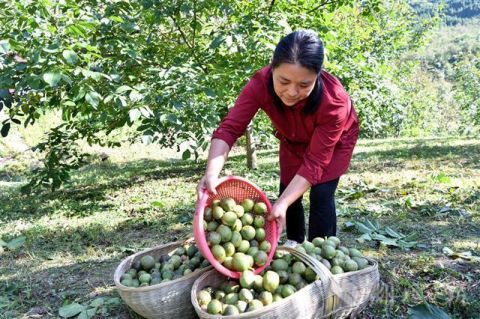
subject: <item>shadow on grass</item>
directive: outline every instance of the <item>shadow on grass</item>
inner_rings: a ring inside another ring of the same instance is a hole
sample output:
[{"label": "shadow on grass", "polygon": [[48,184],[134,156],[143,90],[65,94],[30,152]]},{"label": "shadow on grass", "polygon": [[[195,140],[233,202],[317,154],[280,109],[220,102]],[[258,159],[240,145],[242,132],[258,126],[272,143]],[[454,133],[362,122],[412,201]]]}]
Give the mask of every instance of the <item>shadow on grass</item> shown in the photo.
[{"label": "shadow on grass", "polygon": [[[106,203],[106,194],[118,190],[127,189],[133,186],[141,185],[153,180],[175,179],[176,183],[189,182],[197,182],[205,170],[206,162],[202,161],[196,163],[192,161],[169,161],[149,160],[145,159],[122,164],[104,163],[89,165],[72,174],[71,181],[67,183],[63,189],[52,192],[46,191],[29,194],[23,194],[16,188],[5,189],[0,194],[0,218],[6,222],[20,218],[30,221],[37,219],[42,216],[54,214],[60,207],[62,211],[70,212],[67,216],[85,217],[99,211],[107,211],[113,206]],[[231,156],[229,165],[235,165],[247,159],[245,155]],[[266,157],[270,156],[270,152],[261,152],[262,156]]]},{"label": "shadow on grass", "polygon": [[[98,297],[115,297],[120,298],[115,288],[113,278],[114,272],[120,261],[114,258],[100,261],[90,261],[51,267],[26,274],[19,271],[11,280],[0,280],[0,290],[9,292],[4,297],[10,304],[9,308],[3,310],[4,317],[0,314],[0,318],[35,318],[37,317],[25,315],[29,310],[37,308],[49,309],[53,319],[57,318],[59,309],[66,301],[87,304]],[[123,319],[132,318],[143,318],[134,314],[122,300],[117,306],[109,307],[107,317]]]},{"label": "shadow on grass", "polygon": [[[0,195],[0,205],[1,219],[6,222],[20,218],[31,220],[41,216],[53,214],[61,201],[61,211],[69,211],[71,216],[87,216],[99,211],[108,211],[112,205],[105,202],[107,192],[124,189],[153,180],[176,179],[180,182],[195,182],[199,180],[205,168],[205,160],[198,163],[190,161],[174,161],[140,160],[121,164],[105,163],[90,165],[73,174],[71,182],[63,189],[58,191],[26,195],[19,193],[17,189],[4,190]],[[409,148],[401,147],[385,151],[380,150],[372,152],[365,151],[355,153],[352,162],[351,173],[370,171],[375,172],[386,167],[401,167],[406,160],[450,161],[461,162],[464,167],[479,168],[480,164],[475,154],[480,154],[480,145],[436,146],[430,146],[426,145],[431,139],[424,140],[402,141],[414,146]],[[248,172],[246,168],[237,168],[246,164],[246,156],[242,154],[231,157],[226,167],[232,166],[241,173]],[[262,150],[259,154],[259,158],[277,157],[277,149],[273,150]],[[271,172],[276,171],[278,166],[264,165],[262,171]],[[254,175],[262,173],[258,169]],[[447,142],[448,138],[439,140]]]},{"label": "shadow on grass", "polygon": [[82,256],[98,249],[109,252],[116,249],[129,250],[138,250],[166,242],[179,240],[190,235],[192,231],[193,210],[191,205],[179,205],[172,211],[161,211],[157,209],[151,209],[147,215],[139,211],[131,211],[128,218],[120,222],[113,227],[104,225],[100,223],[92,223],[68,227],[46,228],[49,226],[34,226],[23,233],[29,239],[25,247],[29,251],[35,251],[37,257],[48,259],[58,254],[62,254],[74,256]]},{"label": "shadow on grass", "polygon": [[112,206],[105,203],[107,192],[128,188],[135,185],[143,184],[151,180],[163,180],[169,178],[174,178],[180,181],[198,180],[205,167],[204,163],[198,164],[191,162],[179,162],[147,160],[141,160],[120,165],[114,164],[98,164],[88,166],[73,174],[72,180],[64,189],[53,192],[46,191],[30,194],[21,194],[18,189],[5,190],[0,195],[0,204],[1,220],[8,221],[20,218],[28,220],[36,219],[40,216],[52,214],[59,205],[63,210],[69,211],[71,216],[87,216],[95,212],[108,210]]},{"label": "shadow on grass", "polygon": [[438,162],[440,163],[446,161],[460,163],[464,166],[477,169],[480,168],[480,162],[477,155],[480,154],[480,145],[462,145],[452,146],[448,145],[442,146],[435,145],[429,147],[424,141],[415,143],[415,146],[409,148],[401,147],[388,150],[364,151],[356,152],[353,157],[352,162],[356,164],[363,164],[355,166],[355,172],[361,172],[370,171],[374,172],[386,166],[391,167],[403,167],[404,161],[411,160],[425,160]]},{"label": "shadow on grass", "polygon": [[[50,307],[55,313],[65,300],[73,301],[77,299],[81,302],[91,301],[95,296],[91,293],[114,286],[113,274],[120,261],[135,252],[123,252],[119,249],[119,245],[127,245],[132,238],[124,235],[130,235],[137,228],[143,229],[142,233],[136,234],[141,238],[154,239],[153,231],[145,231],[144,227],[140,221],[132,223],[130,221],[120,226],[122,230],[104,231],[101,235],[114,241],[118,240],[115,252],[110,252],[116,256],[99,261],[94,260],[50,267],[31,273],[27,268],[17,267],[14,275],[8,280],[0,280],[0,292],[7,283],[15,283],[20,288],[14,298],[24,298],[22,305],[16,310],[26,312],[32,307],[40,304]],[[390,273],[384,272],[384,276],[401,269],[406,269],[413,280],[417,276],[430,281],[434,280],[451,281],[465,281],[466,273],[472,273],[471,281],[480,279],[475,273],[476,268],[473,264],[470,266],[463,263],[453,263],[449,269],[434,267],[426,274],[424,269],[413,256],[427,251],[424,250],[414,250],[407,252],[396,249],[391,249],[395,254],[394,265],[390,264]],[[455,230],[455,226],[448,223],[444,225],[433,225],[425,222],[422,226],[422,232],[426,234],[425,240],[434,236],[448,234]],[[185,238],[185,236],[174,231],[166,231],[159,242],[149,244],[149,247]],[[120,318],[128,318],[128,310],[124,303],[111,311],[110,315],[116,315]],[[474,232],[462,232],[462,240],[478,240]],[[103,239],[89,240],[85,245],[94,246],[105,245]],[[449,235],[444,244],[452,248],[457,238]],[[73,239],[67,235],[51,239],[56,242]],[[478,295],[478,290],[471,289],[465,293],[473,297]],[[16,258],[11,257],[10,263],[14,264]],[[137,247],[135,251],[141,251],[142,247]],[[107,292],[110,297],[116,293]],[[159,221],[159,225],[165,221]],[[387,260],[392,258],[385,256]]]},{"label": "shadow on grass", "polygon": [[[188,208],[180,207],[178,212],[167,216],[161,216],[153,221],[146,221],[140,218],[136,218],[122,222],[114,229],[108,230],[102,225],[93,225],[83,226],[76,229],[61,230],[43,237],[38,236],[32,244],[24,248],[35,253],[35,259],[52,260],[49,267],[44,267],[37,271],[32,271],[27,263],[21,261],[32,256],[21,251],[6,253],[0,263],[0,275],[6,275],[6,279],[0,280],[0,292],[7,290],[7,286],[12,284],[17,288],[9,294],[13,301],[23,300],[12,307],[14,311],[25,313],[31,308],[39,305],[50,307],[56,313],[65,300],[74,301],[78,298],[80,302],[89,301],[97,296],[99,292],[107,290],[114,286],[113,275],[116,268],[122,260],[133,254],[142,250],[175,241],[187,239],[191,234],[191,213]],[[123,303],[108,315],[119,315],[114,318],[131,318],[131,312]],[[72,263],[57,254],[88,259],[89,261]],[[95,252],[90,248],[95,247]]]}]

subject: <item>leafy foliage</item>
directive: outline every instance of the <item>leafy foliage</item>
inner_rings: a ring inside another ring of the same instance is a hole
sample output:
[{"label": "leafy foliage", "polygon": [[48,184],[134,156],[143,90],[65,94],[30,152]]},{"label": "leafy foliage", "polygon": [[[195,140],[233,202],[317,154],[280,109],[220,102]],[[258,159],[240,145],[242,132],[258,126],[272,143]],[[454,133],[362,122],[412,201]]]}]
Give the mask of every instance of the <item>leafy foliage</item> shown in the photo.
[{"label": "leafy foliage", "polygon": [[[453,133],[460,131],[467,133],[475,133],[475,127],[478,127],[480,116],[479,98],[477,87],[480,82],[480,49],[477,44],[480,39],[480,22],[475,21],[452,27],[443,27],[435,31],[428,46],[405,57],[406,61],[420,61],[420,68],[417,67],[417,76],[411,81],[405,81],[406,92],[416,97],[410,99],[416,104],[427,106],[426,108],[414,107],[419,111],[424,110],[424,116],[439,117],[431,123],[450,123],[440,131]],[[425,99],[430,99],[432,103],[426,103]],[[422,113],[417,113],[417,117],[422,117]],[[409,126],[416,126],[415,121]]]},{"label": "leafy foliage", "polygon": [[59,316],[63,318],[69,318],[76,317],[79,319],[88,319],[96,317],[98,315],[104,316],[108,316],[109,312],[112,307],[117,307],[120,303],[120,299],[116,297],[99,297],[84,305],[76,303],[71,303],[60,307],[59,312]]},{"label": "leafy foliage", "polygon": [[25,236],[20,236],[15,238],[14,238],[7,242],[3,241],[0,237],[0,255],[3,251],[3,247],[6,247],[8,250],[13,251],[18,249],[24,245],[26,238]]},{"label": "leafy foliage", "polygon": [[451,317],[446,313],[440,308],[434,305],[425,302],[408,309],[410,310],[408,310],[409,319],[448,319]]},{"label": "leafy foliage", "polygon": [[[212,131],[233,103],[241,88],[254,71],[268,63],[275,45],[281,37],[291,30],[308,27],[317,31],[325,43],[327,51],[326,68],[340,78],[352,96],[362,121],[364,136],[373,137],[400,135],[404,127],[417,124],[415,113],[425,105],[412,103],[414,96],[403,94],[402,84],[411,72],[407,68],[397,69],[397,62],[403,53],[422,44],[425,34],[438,20],[424,22],[411,18],[412,11],[405,2],[372,0],[359,2],[351,0],[315,2],[310,0],[296,1],[224,1],[220,3],[205,0],[192,2],[143,0],[131,2],[107,0],[101,1],[0,1],[2,19],[11,23],[0,26],[1,107],[5,107],[8,118],[2,122],[1,133],[6,136],[13,124],[32,125],[49,110],[60,110],[63,123],[51,130],[43,143],[36,148],[45,154],[44,164],[31,181],[30,186],[41,185],[56,189],[68,179],[70,171],[83,165],[85,154],[76,150],[78,141],[107,146],[118,146],[122,141],[112,140],[112,134],[127,125],[133,131],[126,141],[142,140],[146,143],[158,143],[160,147],[177,147],[183,158],[198,157],[200,152],[206,149]],[[271,126],[263,114],[255,124],[258,134],[267,141],[271,135]]]},{"label": "leafy foliage", "polygon": [[381,244],[387,246],[399,247],[404,250],[407,250],[413,247],[417,247],[417,242],[412,240],[410,237],[396,231],[389,226],[381,227],[377,220],[371,221],[367,218],[364,222],[356,221],[350,222],[346,222],[345,225],[348,228],[354,227],[362,234],[357,240],[358,242],[363,243],[366,241],[377,241]]}]

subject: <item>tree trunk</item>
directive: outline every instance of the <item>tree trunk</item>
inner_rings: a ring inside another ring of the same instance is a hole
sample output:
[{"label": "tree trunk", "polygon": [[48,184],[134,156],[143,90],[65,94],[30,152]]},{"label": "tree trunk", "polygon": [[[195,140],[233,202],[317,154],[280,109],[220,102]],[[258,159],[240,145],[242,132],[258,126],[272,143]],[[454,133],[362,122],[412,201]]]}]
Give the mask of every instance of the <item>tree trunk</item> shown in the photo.
[{"label": "tree trunk", "polygon": [[246,138],[247,161],[247,167],[250,169],[256,169],[257,167],[257,163],[256,150],[254,138],[253,133],[253,122],[251,121],[247,127],[245,134]]}]

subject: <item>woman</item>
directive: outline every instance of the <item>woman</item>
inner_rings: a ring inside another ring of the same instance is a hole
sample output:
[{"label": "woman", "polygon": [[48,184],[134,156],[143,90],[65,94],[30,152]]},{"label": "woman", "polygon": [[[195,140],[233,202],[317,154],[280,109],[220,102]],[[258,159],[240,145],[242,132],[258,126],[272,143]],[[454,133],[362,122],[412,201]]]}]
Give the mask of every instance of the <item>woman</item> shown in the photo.
[{"label": "woman", "polygon": [[322,70],[324,55],[323,43],[314,32],[301,30],[290,33],[279,42],[275,50],[271,64],[258,71],[242,90],[235,104],[213,134],[208,159],[206,171],[197,188],[198,194],[205,189],[213,193],[218,182],[218,177],[233,144],[244,132],[249,122],[260,107],[269,116],[276,131],[275,135],[280,141],[280,196],[274,204],[269,218],[276,219],[280,235],[286,223],[288,244],[302,243],[305,238],[305,221],[302,199],[303,194],[310,188],[310,208],[308,240],[321,236],[332,236],[336,234],[336,216],[334,194],[340,177],[348,168],[357,139],[359,127],[357,116],[348,95],[338,80],[333,76]]}]

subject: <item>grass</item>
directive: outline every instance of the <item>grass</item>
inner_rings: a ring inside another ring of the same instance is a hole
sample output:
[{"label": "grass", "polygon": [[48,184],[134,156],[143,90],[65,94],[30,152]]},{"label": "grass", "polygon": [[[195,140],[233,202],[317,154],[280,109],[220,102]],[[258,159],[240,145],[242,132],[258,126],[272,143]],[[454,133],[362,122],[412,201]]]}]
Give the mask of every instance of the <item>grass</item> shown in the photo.
[{"label": "grass", "polygon": [[[158,149],[154,146],[135,146],[108,151],[110,158],[104,162],[97,160],[74,174],[66,188],[52,193],[22,194],[17,188],[28,174],[24,172],[5,174],[0,182],[0,238],[6,241],[21,235],[26,236],[26,243],[16,251],[7,251],[0,255],[0,318],[26,318],[33,313],[41,313],[42,318],[58,318],[58,308],[69,301],[87,304],[101,296],[108,298],[118,297],[113,285],[113,271],[121,260],[133,252],[159,244],[190,236],[196,184],[204,170],[205,162],[180,161],[179,154]],[[350,172],[341,179],[337,195],[339,236],[347,246],[356,246],[379,261],[384,294],[359,317],[370,318],[405,318],[409,307],[419,304],[423,298],[440,307],[454,318],[476,318],[480,312],[480,274],[478,264],[460,259],[450,259],[441,250],[446,246],[456,252],[471,251],[473,255],[480,256],[480,161],[480,140],[460,138],[364,140],[359,143],[353,158]],[[242,149],[236,149],[226,166],[227,173],[243,176],[255,182],[274,200],[278,191],[278,164],[276,150],[259,151],[259,169],[251,172],[245,168],[246,160]],[[346,222],[360,221],[366,219],[375,220],[400,232],[414,236],[421,246],[407,251],[370,241],[360,244],[355,240],[361,233],[344,226]],[[113,303],[97,318],[137,318],[123,303]]]}]

